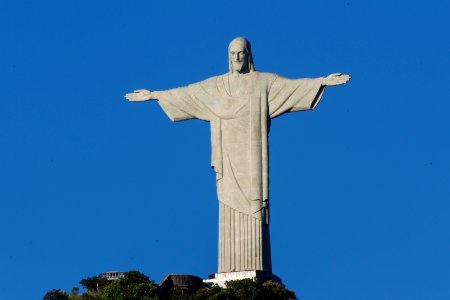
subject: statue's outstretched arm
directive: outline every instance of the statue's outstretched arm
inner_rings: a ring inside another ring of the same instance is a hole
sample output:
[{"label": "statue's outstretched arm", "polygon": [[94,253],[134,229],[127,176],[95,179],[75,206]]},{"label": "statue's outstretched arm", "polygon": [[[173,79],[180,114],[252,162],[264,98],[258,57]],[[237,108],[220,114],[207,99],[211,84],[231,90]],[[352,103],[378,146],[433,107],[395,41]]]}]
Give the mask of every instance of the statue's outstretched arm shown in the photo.
[{"label": "statue's outstretched arm", "polygon": [[154,100],[158,100],[157,97],[156,92],[152,92],[148,90],[144,89],[139,89],[141,90],[136,90],[130,93],[128,93],[123,97],[129,101],[137,102],[142,101]]},{"label": "statue's outstretched arm", "polygon": [[328,75],[329,76],[323,78],[322,85],[325,86],[335,86],[344,84],[348,82],[351,78],[351,76],[346,74],[336,73],[335,73]]}]

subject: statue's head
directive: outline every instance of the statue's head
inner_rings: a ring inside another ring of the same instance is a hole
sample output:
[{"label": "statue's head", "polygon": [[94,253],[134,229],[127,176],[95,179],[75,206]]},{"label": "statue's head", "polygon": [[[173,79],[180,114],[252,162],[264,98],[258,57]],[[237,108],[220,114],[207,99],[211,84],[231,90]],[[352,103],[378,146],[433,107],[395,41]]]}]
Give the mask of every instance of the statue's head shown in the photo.
[{"label": "statue's head", "polygon": [[229,63],[229,72],[232,73],[236,72],[241,74],[255,71],[253,63],[253,59],[251,51],[251,44],[245,37],[239,37],[232,40],[228,47]]}]

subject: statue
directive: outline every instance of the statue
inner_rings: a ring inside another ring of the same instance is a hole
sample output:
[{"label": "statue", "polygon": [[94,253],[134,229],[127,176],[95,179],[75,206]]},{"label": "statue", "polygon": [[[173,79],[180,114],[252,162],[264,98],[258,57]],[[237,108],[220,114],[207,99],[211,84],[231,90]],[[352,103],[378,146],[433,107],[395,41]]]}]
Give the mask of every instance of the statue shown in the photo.
[{"label": "statue", "polygon": [[224,273],[256,270],[272,273],[270,245],[269,218],[268,137],[271,119],[288,112],[314,109],[320,101],[326,86],[334,86],[344,84],[350,80],[350,76],[337,73],[324,77],[309,79],[289,79],[270,73],[255,72],[250,44],[247,39],[240,37],[233,40],[228,48],[229,72],[188,86],[162,91],[137,90],[124,96],[129,101],[157,100],[164,111],[172,121],[180,121],[194,118],[210,122],[211,130],[212,159],[211,164],[216,175],[216,181],[219,204],[219,247],[218,270],[219,274]]}]

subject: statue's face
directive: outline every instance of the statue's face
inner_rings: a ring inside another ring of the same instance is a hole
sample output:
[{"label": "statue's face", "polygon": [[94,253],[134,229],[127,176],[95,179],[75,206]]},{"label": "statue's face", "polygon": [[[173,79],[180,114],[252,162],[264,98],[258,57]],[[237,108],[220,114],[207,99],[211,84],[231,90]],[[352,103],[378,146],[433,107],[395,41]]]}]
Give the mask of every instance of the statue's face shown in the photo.
[{"label": "statue's face", "polygon": [[243,43],[233,43],[229,48],[229,58],[231,62],[233,72],[244,73],[248,72],[248,56],[244,46]]}]

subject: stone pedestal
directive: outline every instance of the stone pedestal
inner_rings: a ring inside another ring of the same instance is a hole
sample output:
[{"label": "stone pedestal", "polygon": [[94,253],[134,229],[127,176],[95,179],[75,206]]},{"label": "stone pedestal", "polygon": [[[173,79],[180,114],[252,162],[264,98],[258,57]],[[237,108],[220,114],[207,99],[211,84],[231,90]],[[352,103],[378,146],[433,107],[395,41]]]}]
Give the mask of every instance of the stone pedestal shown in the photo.
[{"label": "stone pedestal", "polygon": [[254,270],[250,271],[228,272],[216,273],[209,276],[208,279],[203,280],[204,283],[211,285],[216,284],[221,287],[225,287],[225,282],[227,281],[236,280],[249,279],[261,281],[261,282],[269,280],[280,283],[281,285],[281,278],[269,272],[258,270]]}]

